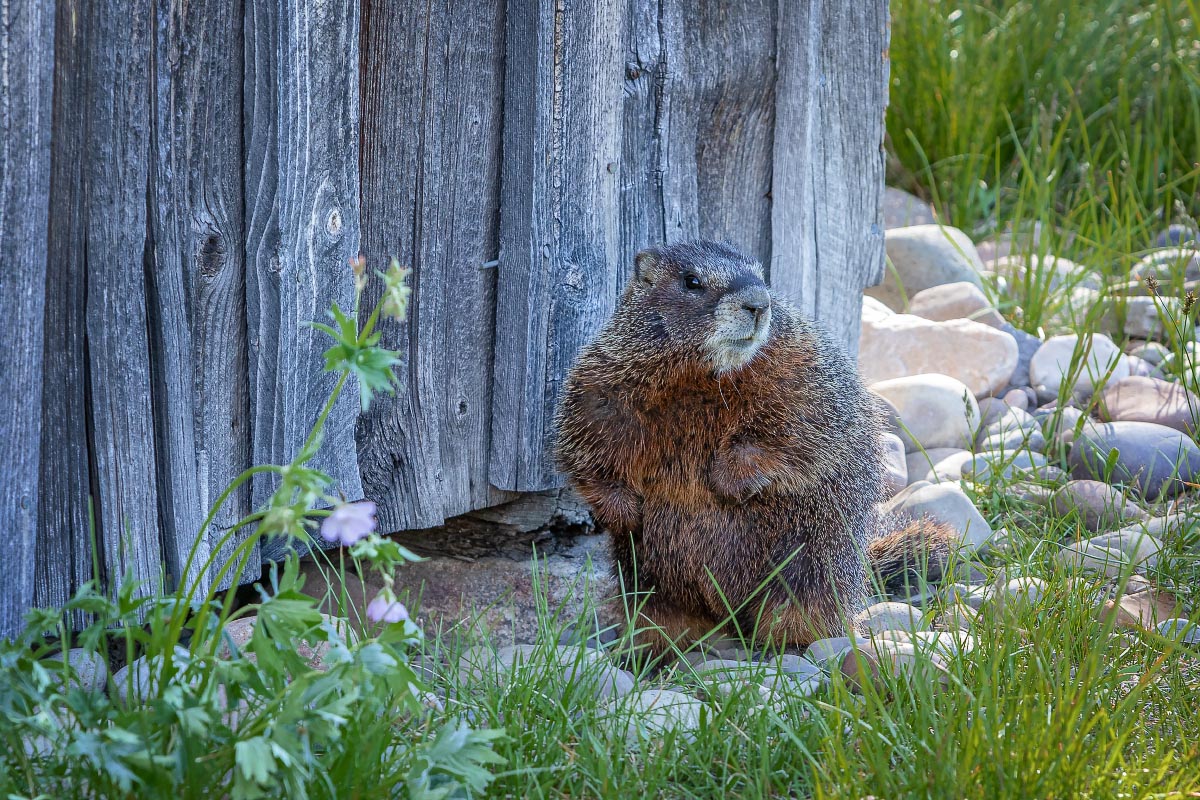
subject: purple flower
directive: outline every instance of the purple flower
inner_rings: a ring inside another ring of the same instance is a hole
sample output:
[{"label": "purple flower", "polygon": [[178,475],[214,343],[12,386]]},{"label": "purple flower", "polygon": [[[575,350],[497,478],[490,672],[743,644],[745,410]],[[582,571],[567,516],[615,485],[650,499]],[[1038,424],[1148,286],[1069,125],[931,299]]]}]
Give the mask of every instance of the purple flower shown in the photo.
[{"label": "purple flower", "polygon": [[336,506],[321,524],[320,533],[325,540],[345,546],[350,546],[372,533],[376,528],[375,516],[377,507],[373,501],[365,500],[352,503],[344,503]]},{"label": "purple flower", "polygon": [[389,589],[384,589],[369,603],[366,612],[367,618],[374,622],[396,623],[409,619],[409,614],[405,606],[396,599]]}]

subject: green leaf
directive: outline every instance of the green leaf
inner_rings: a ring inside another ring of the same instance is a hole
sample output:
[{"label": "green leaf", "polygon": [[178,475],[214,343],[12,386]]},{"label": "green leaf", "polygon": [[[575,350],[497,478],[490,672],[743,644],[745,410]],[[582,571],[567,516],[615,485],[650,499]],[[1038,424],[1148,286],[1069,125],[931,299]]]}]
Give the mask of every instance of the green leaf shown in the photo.
[{"label": "green leaf", "polygon": [[277,765],[269,741],[263,737],[259,736],[235,743],[235,764],[242,777],[254,784],[261,786],[267,782],[276,771]]}]

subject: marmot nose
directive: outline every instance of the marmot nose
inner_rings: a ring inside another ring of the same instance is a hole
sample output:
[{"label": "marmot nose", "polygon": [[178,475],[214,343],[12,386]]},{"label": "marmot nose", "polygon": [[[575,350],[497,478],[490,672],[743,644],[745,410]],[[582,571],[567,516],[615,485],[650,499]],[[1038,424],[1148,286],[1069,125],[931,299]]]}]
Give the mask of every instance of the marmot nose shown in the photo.
[{"label": "marmot nose", "polygon": [[756,289],[745,292],[741,299],[743,309],[752,313],[756,319],[760,318],[763,311],[770,307],[770,294],[764,289]]}]

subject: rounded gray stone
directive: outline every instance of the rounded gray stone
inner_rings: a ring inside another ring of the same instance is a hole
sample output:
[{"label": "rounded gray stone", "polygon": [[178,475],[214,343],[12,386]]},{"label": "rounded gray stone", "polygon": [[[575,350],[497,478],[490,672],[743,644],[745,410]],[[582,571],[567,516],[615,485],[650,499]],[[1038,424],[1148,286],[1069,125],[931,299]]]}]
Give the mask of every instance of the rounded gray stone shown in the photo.
[{"label": "rounded gray stone", "polygon": [[[1133,487],[1149,500],[1176,496],[1184,487],[1184,482],[1194,482],[1200,472],[1200,448],[1186,435],[1169,427],[1146,422],[1113,422],[1096,425],[1088,425],[1074,441],[1069,458],[1072,477],[1079,479],[1109,480]],[[1105,475],[1110,456],[1114,451],[1112,475]]]},{"label": "rounded gray stone", "polygon": [[980,275],[983,265],[970,238],[962,231],[954,227],[925,224],[887,230],[885,237],[885,250],[893,268],[885,270],[883,283],[867,290],[868,294],[882,301],[894,309],[902,309],[904,297],[911,297],[922,290],[936,285],[964,281],[982,286]]},{"label": "rounded gray stone", "polygon": [[[105,688],[107,680],[107,663],[101,655],[91,650],[76,647],[67,651],[65,660],[73,672],[70,685],[75,686],[85,691],[99,691]],[[63,653],[50,657],[54,660],[64,660]]]},{"label": "rounded gray stone", "polygon": [[1084,480],[1074,480],[1057,489],[1050,498],[1051,506],[1057,514],[1065,516],[1074,512],[1087,530],[1094,532],[1111,529],[1144,517],[1145,513],[1135,504],[1127,500],[1118,490],[1100,481]]},{"label": "rounded gray stone", "polygon": [[1176,618],[1163,621],[1157,627],[1157,631],[1163,636],[1182,643],[1192,645],[1200,645],[1200,626],[1186,619]]}]

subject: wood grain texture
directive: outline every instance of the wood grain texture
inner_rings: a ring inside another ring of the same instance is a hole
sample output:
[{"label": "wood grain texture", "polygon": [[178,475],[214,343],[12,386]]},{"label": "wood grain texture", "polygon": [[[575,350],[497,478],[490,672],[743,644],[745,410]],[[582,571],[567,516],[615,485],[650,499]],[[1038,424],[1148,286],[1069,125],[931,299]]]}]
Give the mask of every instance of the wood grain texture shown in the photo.
[{"label": "wood grain texture", "polygon": [[0,583],[0,638],[16,634],[20,628],[21,616],[34,592],[36,539],[38,518],[39,452],[41,428],[43,330],[50,172],[54,35],[54,6],[39,0],[10,0],[0,5],[0,266],[0,342],[0,375],[4,376],[0,389],[0,528],[6,532],[6,571]]},{"label": "wood grain texture", "polygon": [[[242,113],[243,42],[242,3],[210,0],[181,4],[172,0],[157,0],[152,111],[150,308],[154,343],[156,421],[165,554],[171,575],[178,578],[206,514],[227,486],[250,465],[249,394],[246,331]],[[226,531],[250,511],[250,486],[244,485],[229,498],[196,551],[192,579]],[[211,570],[212,577],[243,537],[235,537],[218,556]],[[257,577],[259,566],[256,552],[245,575]]]},{"label": "wood grain texture", "polygon": [[498,488],[533,491],[558,484],[551,458],[552,416],[562,381],[579,348],[610,315],[619,288],[618,271],[612,264],[620,236],[619,193],[625,53],[618,33],[624,29],[625,3],[611,0],[578,6],[523,0],[508,3],[507,46],[498,288],[490,479]]},{"label": "wood grain texture", "polygon": [[42,416],[42,426],[35,604],[42,607],[63,606],[77,586],[104,570],[102,553],[94,552],[91,526],[90,415],[89,379],[85,334],[85,312],[88,282],[84,241],[83,154],[87,131],[85,105],[87,90],[86,57],[90,33],[82,23],[83,0],[59,0],[56,6],[52,155],[46,268]]},{"label": "wood grain texture", "polygon": [[780,1],[777,119],[774,150],[772,227],[775,253],[772,264],[772,286],[798,303],[805,312],[821,321],[852,354],[857,350],[863,289],[882,280],[884,264],[884,241],[881,208],[884,174],[884,115],[887,103],[889,30],[887,0],[859,3],[819,0],[798,4]]},{"label": "wood grain texture", "polygon": [[91,438],[97,512],[110,588],[127,573],[144,582],[138,591],[149,594],[158,581],[163,560],[160,534],[146,306],[148,164],[149,160],[151,52],[150,27],[152,8],[149,0],[91,0],[80,9],[87,32],[85,69],[88,83],[82,104],[88,130],[82,154],[85,270],[87,278],[86,325],[91,411]]},{"label": "wood grain texture", "polygon": [[[304,323],[325,318],[325,311],[334,300],[347,312],[353,305],[353,283],[347,260],[359,253],[359,7],[357,2],[312,4],[293,0],[246,0],[245,129],[246,264],[253,463],[286,463],[298,452],[337,380],[323,371],[322,353],[332,342]],[[362,497],[354,435],[359,404],[357,386],[351,381],[327,420],[323,447],[313,464],[333,476],[337,489],[353,500]],[[252,505],[261,506],[275,486],[270,476],[262,476],[253,485]]]},{"label": "wood grain texture", "polygon": [[[370,265],[381,270],[391,255],[415,270],[409,280],[414,289],[406,323],[383,322],[383,343],[406,354],[396,397],[380,396],[359,423],[358,442],[364,493],[379,503],[381,528],[392,530],[432,527],[449,517],[490,504],[488,475],[496,270],[482,267],[497,257],[505,3],[495,0],[478,3],[465,15],[457,3],[443,0],[430,3],[370,2],[363,9],[362,149],[363,248]],[[379,295],[378,283],[367,292],[368,308]]]},{"label": "wood grain texture", "polygon": [[734,4],[721,0],[662,0],[659,19],[660,41],[664,86],[659,104],[660,134],[663,138],[662,188],[666,242],[702,238],[726,240],[762,261],[769,273],[772,256],[771,195],[773,140],[775,129],[775,0],[740,0]]}]

